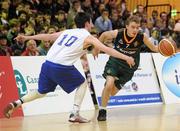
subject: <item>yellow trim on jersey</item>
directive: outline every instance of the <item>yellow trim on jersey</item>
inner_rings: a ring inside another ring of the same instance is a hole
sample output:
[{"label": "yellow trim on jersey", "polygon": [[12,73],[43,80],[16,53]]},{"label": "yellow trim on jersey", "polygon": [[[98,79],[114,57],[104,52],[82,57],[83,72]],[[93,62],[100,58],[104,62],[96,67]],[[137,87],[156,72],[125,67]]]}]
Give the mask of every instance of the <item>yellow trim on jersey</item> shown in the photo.
[{"label": "yellow trim on jersey", "polygon": [[128,40],[126,36],[126,32],[125,34],[126,29],[124,29],[124,34],[123,32],[124,36],[125,42],[128,44],[132,43],[135,38],[136,38],[137,34],[136,32],[136,35],[130,40]]}]

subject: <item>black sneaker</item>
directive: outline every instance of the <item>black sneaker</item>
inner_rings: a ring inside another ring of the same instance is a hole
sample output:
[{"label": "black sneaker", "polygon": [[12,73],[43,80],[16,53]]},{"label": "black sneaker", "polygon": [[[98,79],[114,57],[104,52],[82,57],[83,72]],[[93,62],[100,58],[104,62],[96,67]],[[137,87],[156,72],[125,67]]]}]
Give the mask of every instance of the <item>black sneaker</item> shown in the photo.
[{"label": "black sneaker", "polygon": [[100,109],[99,112],[97,119],[99,121],[106,121],[106,110],[102,109]]}]

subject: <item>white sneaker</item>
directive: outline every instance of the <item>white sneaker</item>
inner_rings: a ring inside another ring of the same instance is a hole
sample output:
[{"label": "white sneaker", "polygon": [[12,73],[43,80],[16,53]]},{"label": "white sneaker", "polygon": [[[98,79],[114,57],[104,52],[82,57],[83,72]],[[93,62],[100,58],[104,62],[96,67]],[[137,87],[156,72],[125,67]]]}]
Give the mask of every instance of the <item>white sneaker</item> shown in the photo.
[{"label": "white sneaker", "polygon": [[14,104],[13,103],[9,103],[4,109],[4,113],[3,111],[5,117],[9,119],[10,118],[12,114],[15,109]]},{"label": "white sneaker", "polygon": [[89,120],[88,120],[82,117],[78,114],[72,114],[74,113],[70,114],[69,121],[70,122],[76,123],[74,122],[83,123],[87,123],[91,121]]}]

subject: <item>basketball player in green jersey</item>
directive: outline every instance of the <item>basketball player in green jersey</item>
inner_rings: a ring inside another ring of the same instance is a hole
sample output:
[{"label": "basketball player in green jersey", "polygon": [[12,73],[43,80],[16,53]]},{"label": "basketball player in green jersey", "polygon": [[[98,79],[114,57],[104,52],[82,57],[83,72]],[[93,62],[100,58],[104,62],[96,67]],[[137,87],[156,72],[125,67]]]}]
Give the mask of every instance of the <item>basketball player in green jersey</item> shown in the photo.
[{"label": "basketball player in green jersey", "polygon": [[101,42],[103,42],[109,39],[114,39],[114,49],[115,49],[121,53],[131,57],[134,58],[135,64],[134,66],[129,66],[126,61],[110,56],[110,57],[106,64],[103,75],[106,80],[104,89],[103,90],[102,95],[101,104],[99,112],[98,117],[97,116],[98,121],[105,121],[106,119],[106,107],[110,96],[114,96],[122,87],[123,85],[131,79],[134,73],[137,69],[139,65],[140,58],[140,54],[141,46],[144,44],[154,52],[158,52],[158,47],[151,43],[148,37],[139,30],[140,24],[140,20],[138,16],[132,16],[127,19],[126,24],[126,28],[118,30],[114,30],[105,32],[101,34],[99,38]]}]

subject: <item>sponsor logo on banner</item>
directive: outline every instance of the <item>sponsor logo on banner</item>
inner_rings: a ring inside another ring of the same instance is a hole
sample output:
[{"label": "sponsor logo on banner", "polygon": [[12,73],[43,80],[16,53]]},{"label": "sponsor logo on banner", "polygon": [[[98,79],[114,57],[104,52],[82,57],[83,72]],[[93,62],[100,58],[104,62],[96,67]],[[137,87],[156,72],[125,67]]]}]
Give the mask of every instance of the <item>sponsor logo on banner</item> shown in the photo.
[{"label": "sponsor logo on banner", "polygon": [[16,81],[16,85],[17,85],[20,98],[24,96],[26,93],[27,95],[27,87],[24,79],[22,75],[18,70],[14,70],[14,73]]},{"label": "sponsor logo on banner", "polygon": [[165,61],[162,68],[162,77],[164,82],[167,87],[175,96],[180,97],[180,54],[176,54],[176,55],[165,60]]},{"label": "sponsor logo on banner", "polygon": [[[73,102],[75,93],[75,91],[69,94],[68,94],[62,90],[60,86],[57,86],[55,91],[54,92],[50,92],[44,97],[27,103],[22,105],[24,116],[36,115],[43,114],[57,113],[64,112],[70,112],[72,109]],[[41,67],[42,64],[45,60],[45,56],[41,56],[33,57],[30,56],[26,57],[22,56],[24,57],[18,56],[20,57],[11,57],[12,62],[17,85],[21,96],[21,98],[24,94],[34,92],[38,87],[39,73],[40,75]],[[94,107],[89,90],[87,90],[87,91],[82,104],[82,110],[87,110],[94,109]],[[80,72],[82,73],[83,69],[81,64],[79,60],[75,65]],[[21,66],[24,65],[23,67]]]},{"label": "sponsor logo on banner", "polygon": [[137,92],[139,87],[138,88],[138,84],[132,80],[127,84],[126,84],[122,87],[122,91],[123,89],[127,91],[125,92]]},{"label": "sponsor logo on banner", "polygon": [[[133,105],[151,104],[155,104],[159,103],[160,104],[162,103],[162,99],[160,94],[159,85],[157,79],[156,73],[155,72],[151,54],[149,53],[142,53],[140,57],[141,57],[140,66],[139,66],[137,71],[135,71],[133,76],[131,80],[126,83],[122,88],[116,95],[117,96],[111,96],[108,102],[108,107],[115,107],[123,105],[130,105],[135,104]],[[96,60],[94,60],[92,55],[91,54],[87,55],[87,56],[93,83],[99,106],[101,102],[101,97],[104,86],[105,80],[102,75],[103,74],[106,63],[108,60],[109,56],[105,54],[100,54]],[[144,61],[148,61],[148,63],[146,62]]]}]

